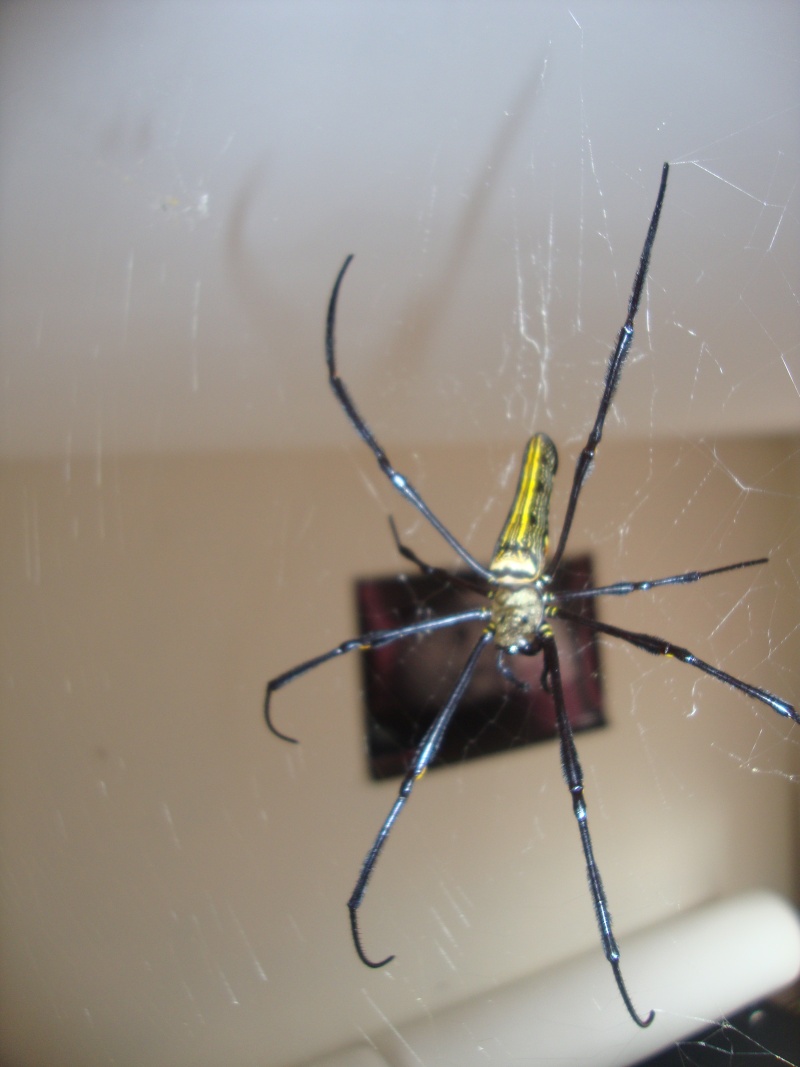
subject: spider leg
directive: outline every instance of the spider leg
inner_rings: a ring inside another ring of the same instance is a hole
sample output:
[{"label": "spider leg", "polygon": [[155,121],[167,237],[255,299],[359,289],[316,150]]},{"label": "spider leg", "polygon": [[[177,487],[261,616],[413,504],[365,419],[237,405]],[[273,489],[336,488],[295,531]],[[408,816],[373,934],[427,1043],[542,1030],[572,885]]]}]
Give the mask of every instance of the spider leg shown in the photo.
[{"label": "spider leg", "polygon": [[780,715],[800,724],[800,714],[794,706],[784,701],[765,689],[751,685],[704,661],[685,648],[658,637],[617,627],[591,618],[557,608],[553,611],[560,616],[577,621],[596,631],[615,637],[657,656],[668,656],[695,667],[706,674],[769,706]]},{"label": "spider leg", "polygon": [[389,515],[389,522],[394,541],[398,552],[406,559],[418,567],[427,577],[436,577],[452,586],[481,594],[486,595],[485,587],[469,581],[459,575],[429,564],[423,560],[410,548],[401,542],[393,516]]},{"label": "spider leg", "polygon": [[414,756],[412,763],[403,780],[397,798],[365,858],[356,884],[348,904],[353,941],[358,955],[362,962],[370,967],[377,968],[384,966],[394,959],[394,954],[376,962],[369,959],[363,949],[357,919],[357,911],[362,902],[368,882],[384,844],[394,823],[412,791],[414,785],[422,776],[436,755],[454,713],[459,705],[477,664],[479,656],[493,636],[493,632],[487,629],[482,634],[474,647],[448,700],[427,731]]},{"label": "spider leg", "polygon": [[397,491],[409,501],[427,520],[473,571],[490,581],[492,576],[456,539],[430,509],[406,477],[394,469],[385,452],[358,411],[344,383],[337,373],[335,350],[335,325],[338,296],[343,277],[353,258],[352,253],[346,257],[334,284],[327,313],[325,345],[330,384],[338,400],[356,430],[372,451],[381,469]]},{"label": "spider leg", "polygon": [[650,1011],[644,1020],[637,1014],[622,977],[620,965],[620,953],[612,931],[612,924],[606,896],[593,851],[583,790],[583,778],[571,726],[565,708],[556,643],[552,633],[545,632],[541,636],[542,648],[545,661],[545,671],[549,680],[549,689],[553,697],[560,741],[562,770],[572,796],[574,813],[578,824],[587,870],[587,874],[598,926],[605,955],[611,966],[620,994],[633,1021],[642,1028],[649,1026],[654,1017],[654,1011]]},{"label": "spider leg", "polygon": [[598,587],[582,590],[553,593],[552,600],[559,604],[565,601],[590,598],[602,595],[626,595],[633,592],[649,590],[661,586],[692,583],[706,577],[743,568],[767,563],[769,559],[765,558],[744,561],[703,571],[693,571],[657,579],[641,581],[624,581],[603,587]]},{"label": "spider leg", "polygon": [[497,652],[496,664],[498,672],[504,679],[516,689],[521,692],[530,692],[530,686],[527,682],[517,677],[507,660],[505,652],[499,648]]},{"label": "spider leg", "polygon": [[630,296],[626,321],[621,329],[614,349],[609,360],[602,396],[594,424],[587,441],[577,461],[564,521],[557,546],[548,568],[548,574],[554,574],[560,562],[571,528],[579,496],[594,459],[595,453],[601,439],[606,416],[610,407],[634,333],[634,320],[638,310],[649,266],[650,257],[658,226],[666,189],[669,165],[664,162],[658,195],[646,236]]},{"label": "spider leg", "polygon": [[300,664],[269,681],[266,690],[264,709],[266,723],[271,732],[283,740],[293,743],[298,743],[297,739],[283,733],[274,726],[270,713],[270,702],[273,693],[288,683],[303,675],[331,659],[355,650],[365,650],[382,647],[400,639],[451,627],[464,622],[489,619],[490,611],[486,608],[475,608],[451,615],[433,619],[428,619],[399,628],[369,632],[361,636],[344,642],[332,649]]}]

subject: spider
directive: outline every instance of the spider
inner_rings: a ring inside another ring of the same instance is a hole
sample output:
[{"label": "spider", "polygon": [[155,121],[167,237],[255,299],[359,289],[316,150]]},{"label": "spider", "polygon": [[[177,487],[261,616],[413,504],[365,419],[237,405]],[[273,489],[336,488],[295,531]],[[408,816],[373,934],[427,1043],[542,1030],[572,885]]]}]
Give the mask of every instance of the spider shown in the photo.
[{"label": "spider", "polygon": [[[578,591],[557,592],[550,587],[563,558],[581,491],[591,468],[630,345],[666,191],[669,165],[664,163],[657,196],[628,301],[627,315],[610,356],[594,425],[577,460],[561,532],[554,551],[547,562],[549,504],[558,461],[556,447],[546,433],[535,434],[527,443],[515,496],[488,566],[484,567],[444,526],[406,477],[395,469],[359,412],[337,370],[334,337],[340,287],[353,256],[348,254],[333,285],[326,318],[325,349],[330,386],[353,426],[372,451],[381,470],[401,496],[411,503],[480,579],[489,604],[438,618],[428,618],[403,627],[364,633],[273,678],[267,685],[264,711],[268,727],[278,738],[296,743],[296,739],[278,730],[271,720],[270,704],[273,692],[329,660],[352,651],[378,648],[391,642],[480,619],[485,624],[445,704],[437,714],[414,753],[394,803],[365,858],[347,906],[355,949],[363,964],[377,969],[395,958],[393,954],[373,962],[364,950],[357,917],[368,883],[389,834],[414,787],[434,759],[483,652],[494,641],[498,668],[507,680],[524,688],[509,666],[509,656],[543,654],[542,685],[554,702],[562,768],[578,826],[601,943],[622,999],[632,1020],[643,1029],[653,1021],[654,1010],[642,1017],[636,1011],[622,975],[619,951],[588,825],[582,771],[564,701],[558,651],[550,620],[557,616],[589,625],[596,632],[617,638],[654,655],[675,658],[765,704],[779,714],[800,724],[800,714],[793,706],[764,689],[749,684],[700,659],[689,650],[664,639],[579,616],[566,605],[580,598],[624,595],[668,585],[688,584],[713,575],[766,563],[766,557],[644,581],[624,581]],[[445,572],[424,562],[399,540],[394,523],[389,519],[398,551],[426,573],[447,576]]]}]

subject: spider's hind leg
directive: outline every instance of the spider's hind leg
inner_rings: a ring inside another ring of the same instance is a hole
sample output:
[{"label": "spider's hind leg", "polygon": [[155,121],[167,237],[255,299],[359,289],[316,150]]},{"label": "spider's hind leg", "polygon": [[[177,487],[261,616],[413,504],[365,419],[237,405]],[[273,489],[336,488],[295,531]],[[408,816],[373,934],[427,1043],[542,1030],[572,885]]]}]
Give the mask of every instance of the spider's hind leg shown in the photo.
[{"label": "spider's hind leg", "polygon": [[407,478],[393,467],[388,456],[358,410],[347,387],[338,372],[336,359],[335,328],[339,293],[344,276],[353,258],[352,254],[347,256],[336,278],[329,302],[326,320],[325,350],[330,386],[352,425],[371,450],[382,472],[398,492],[421,513],[439,534],[457,553],[471,570],[488,580],[492,577],[489,571],[469,552],[465,549],[431,510],[418,492]]},{"label": "spider's hind leg", "polygon": [[445,569],[429,564],[418,556],[416,552],[401,541],[393,516],[389,515],[388,520],[396,548],[400,555],[419,568],[422,573],[428,577],[440,579],[443,583],[460,589],[486,595],[486,585],[464,578],[459,574],[455,574]]}]

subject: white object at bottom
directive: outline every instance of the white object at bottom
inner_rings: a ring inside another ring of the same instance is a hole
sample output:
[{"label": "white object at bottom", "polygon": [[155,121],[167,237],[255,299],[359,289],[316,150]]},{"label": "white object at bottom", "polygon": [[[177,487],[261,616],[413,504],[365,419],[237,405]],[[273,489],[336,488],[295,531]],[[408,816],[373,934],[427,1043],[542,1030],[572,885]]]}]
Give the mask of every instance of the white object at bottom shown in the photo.
[{"label": "white object at bottom", "polygon": [[657,1016],[647,1030],[635,1026],[624,1008],[609,966],[600,951],[589,953],[399,1028],[373,1035],[374,1046],[355,1047],[315,1063],[317,1067],[363,1064],[367,1067],[534,1067],[541,1064],[562,1067],[622,1067],[652,1055],[792,983],[800,973],[800,917],[790,904],[775,894],[758,890],[708,905],[621,940],[622,965],[628,991],[641,1017],[654,1007]]}]

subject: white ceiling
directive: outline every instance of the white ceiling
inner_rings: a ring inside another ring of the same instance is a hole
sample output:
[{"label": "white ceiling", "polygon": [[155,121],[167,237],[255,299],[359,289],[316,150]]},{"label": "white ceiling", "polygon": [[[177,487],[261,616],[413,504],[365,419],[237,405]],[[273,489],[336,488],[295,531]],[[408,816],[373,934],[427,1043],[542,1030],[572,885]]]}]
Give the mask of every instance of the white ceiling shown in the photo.
[{"label": "white ceiling", "polygon": [[2,422],[0,444],[7,455],[279,447],[341,443],[349,432],[327,389],[322,358],[322,322],[333,277],[347,252],[357,253],[342,293],[339,337],[341,370],[382,439],[412,443],[517,437],[536,428],[572,440],[584,432],[598,395],[603,363],[622,316],[664,159],[674,164],[632,361],[618,396],[616,432],[645,435],[795,432],[800,428],[800,192],[800,5],[770,0],[707,2],[463,2],[246,2],[242,0],[17,0],[0,9]]}]

